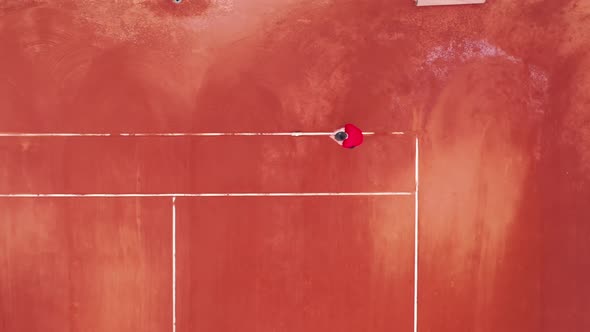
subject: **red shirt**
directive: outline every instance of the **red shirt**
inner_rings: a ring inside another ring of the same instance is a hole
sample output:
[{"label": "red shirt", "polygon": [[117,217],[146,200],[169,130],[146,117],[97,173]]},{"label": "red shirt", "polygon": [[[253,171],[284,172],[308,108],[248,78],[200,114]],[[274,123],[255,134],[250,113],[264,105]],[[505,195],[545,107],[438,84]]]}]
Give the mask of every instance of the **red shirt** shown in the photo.
[{"label": "red shirt", "polygon": [[355,126],[351,124],[346,124],[344,128],[348,136],[348,138],[344,140],[342,146],[345,148],[352,148],[362,144],[363,140],[363,135],[361,130]]}]

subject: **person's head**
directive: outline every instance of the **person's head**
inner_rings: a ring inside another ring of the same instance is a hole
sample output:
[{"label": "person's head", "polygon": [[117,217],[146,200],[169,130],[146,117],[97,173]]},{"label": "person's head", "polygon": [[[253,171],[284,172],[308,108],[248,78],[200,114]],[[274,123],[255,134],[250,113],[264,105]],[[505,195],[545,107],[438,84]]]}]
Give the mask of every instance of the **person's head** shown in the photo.
[{"label": "person's head", "polygon": [[338,141],[343,141],[347,139],[348,137],[347,133],[342,131],[335,134],[335,139]]}]

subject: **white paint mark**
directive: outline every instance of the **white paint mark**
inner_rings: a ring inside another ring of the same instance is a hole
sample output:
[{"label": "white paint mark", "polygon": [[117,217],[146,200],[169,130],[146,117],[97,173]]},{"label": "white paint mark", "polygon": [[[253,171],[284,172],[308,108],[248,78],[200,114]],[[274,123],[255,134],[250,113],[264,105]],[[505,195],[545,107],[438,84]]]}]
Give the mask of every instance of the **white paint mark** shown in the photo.
[{"label": "white paint mark", "polygon": [[522,60],[511,55],[499,47],[484,40],[465,40],[459,41],[451,40],[448,45],[440,45],[432,48],[427,56],[421,69],[431,71],[439,79],[447,77],[450,70],[455,67],[457,63],[464,63],[473,59],[480,59],[494,57],[501,57],[513,63],[522,63]]},{"label": "white paint mark", "polygon": [[418,217],[418,203],[419,181],[419,142],[418,137],[416,137],[415,146],[415,191],[414,195],[415,203],[415,211],[414,234],[414,332],[418,332],[418,232],[419,228]]},{"label": "white paint mark", "polygon": [[425,63],[432,66],[436,61],[453,62],[459,61],[464,62],[475,58],[477,59],[493,57],[502,57],[514,63],[520,62],[520,60],[510,55],[502,49],[495,45],[485,40],[465,40],[458,42],[453,40],[446,46],[437,46],[432,49],[427,56]]},{"label": "white paint mark", "polygon": [[[220,132],[216,133],[161,133],[16,133],[5,132],[0,133],[0,137],[206,137],[229,136],[289,136],[293,137],[306,136],[328,136],[333,134],[333,132],[238,132],[224,133]],[[392,132],[363,132],[364,136],[383,135],[404,135],[409,133],[400,131]]]},{"label": "white paint mark", "polygon": [[123,197],[212,197],[306,197],[329,196],[410,196],[414,194],[413,192],[309,192],[305,193],[289,192],[277,193],[275,193],[88,193],[84,194],[62,193],[1,193],[0,198],[73,198],[80,197],[95,198],[102,197],[106,198]]},{"label": "white paint mark", "polygon": [[176,203],[175,205],[176,198],[174,195],[172,198],[172,331],[176,332]]}]

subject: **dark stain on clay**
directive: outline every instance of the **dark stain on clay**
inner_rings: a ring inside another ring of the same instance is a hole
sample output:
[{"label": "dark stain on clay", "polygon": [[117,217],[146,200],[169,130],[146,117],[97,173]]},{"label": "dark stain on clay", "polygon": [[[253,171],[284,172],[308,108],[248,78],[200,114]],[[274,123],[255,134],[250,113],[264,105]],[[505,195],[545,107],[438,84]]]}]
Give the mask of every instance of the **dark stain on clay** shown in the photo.
[{"label": "dark stain on clay", "polygon": [[160,15],[168,15],[181,18],[186,17],[199,16],[204,14],[212,6],[212,0],[153,0],[146,4],[151,10]]}]

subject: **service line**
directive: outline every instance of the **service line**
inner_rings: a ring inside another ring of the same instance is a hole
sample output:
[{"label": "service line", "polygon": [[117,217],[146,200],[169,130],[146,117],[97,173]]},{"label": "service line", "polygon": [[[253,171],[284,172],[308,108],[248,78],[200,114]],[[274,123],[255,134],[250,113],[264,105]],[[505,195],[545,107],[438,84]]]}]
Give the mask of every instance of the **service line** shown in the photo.
[{"label": "service line", "polygon": [[[159,133],[32,133],[23,132],[19,133],[3,132],[0,133],[0,137],[205,137],[228,136],[290,136],[294,137],[303,136],[328,136],[334,133],[332,132],[303,132],[296,131],[292,132],[217,132],[201,133],[181,132]],[[367,131],[362,133],[367,136],[380,135],[404,135],[410,133],[401,131],[393,132],[381,132],[383,133]]]},{"label": "service line", "polygon": [[172,331],[176,332],[176,202],[176,198],[174,195],[172,198]]},{"label": "service line", "polygon": [[414,314],[413,331],[418,332],[418,262],[419,264],[418,258],[419,250],[418,244],[419,236],[419,220],[418,215],[419,209],[418,205],[419,201],[418,197],[419,193],[419,140],[417,136],[415,139],[415,191],[414,195],[415,205],[414,237],[414,305]]},{"label": "service line", "polygon": [[277,192],[275,193],[86,193],[82,194],[68,193],[0,193],[0,198],[65,198],[84,197],[88,198],[105,197],[194,197],[307,197],[330,196],[413,196],[414,192],[285,192],[281,193]]}]

